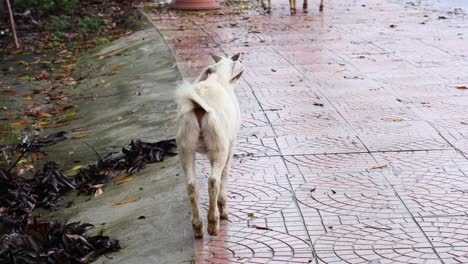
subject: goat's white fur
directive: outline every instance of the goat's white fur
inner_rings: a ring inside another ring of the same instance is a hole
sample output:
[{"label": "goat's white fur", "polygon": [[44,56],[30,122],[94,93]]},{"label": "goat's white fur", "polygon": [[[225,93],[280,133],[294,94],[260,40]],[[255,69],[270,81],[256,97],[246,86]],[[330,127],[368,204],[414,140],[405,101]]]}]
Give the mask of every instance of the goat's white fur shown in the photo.
[{"label": "goat's white fur", "polygon": [[[178,147],[181,166],[183,174],[187,177],[187,189],[192,209],[192,223],[195,238],[203,237],[203,226],[198,203],[199,195],[195,172],[195,152],[205,154],[211,163],[212,170],[209,178],[208,189],[210,200],[208,214],[208,234],[213,235],[219,234],[219,218],[228,219],[227,206],[227,179],[229,172],[229,164],[234,152],[236,138],[240,125],[240,112],[238,100],[234,90],[238,80],[244,69],[238,60],[238,54],[235,59],[227,58],[219,58],[217,63],[206,68],[200,75],[193,84],[186,82],[181,83],[176,92],[176,100],[178,104],[177,129],[176,139]],[[196,110],[203,112],[201,116],[197,116]]]}]

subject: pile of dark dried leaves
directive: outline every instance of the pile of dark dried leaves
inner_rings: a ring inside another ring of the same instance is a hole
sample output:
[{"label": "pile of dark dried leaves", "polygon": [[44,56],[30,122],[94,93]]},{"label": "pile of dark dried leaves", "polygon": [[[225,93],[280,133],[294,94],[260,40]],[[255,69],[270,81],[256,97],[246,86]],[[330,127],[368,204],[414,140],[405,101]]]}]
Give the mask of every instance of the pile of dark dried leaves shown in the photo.
[{"label": "pile of dark dried leaves", "polygon": [[[5,168],[0,168],[0,263],[89,263],[101,255],[120,249],[119,241],[103,235],[88,236],[85,231],[93,225],[84,223],[74,223],[64,224],[47,221],[39,221],[31,215],[32,211],[36,207],[56,209],[65,206],[59,204],[59,200],[68,192],[76,189],[80,193],[92,194],[95,188],[122,174],[130,175],[141,170],[146,164],[163,161],[165,157],[177,155],[172,151],[176,148],[175,140],[167,140],[154,143],[148,143],[139,141],[133,142],[119,154],[112,153],[93,164],[79,169],[75,176],[69,177],[65,176],[57,163],[50,161],[45,162],[41,169],[34,172],[33,177],[23,177],[12,170],[16,163],[11,163]],[[23,154],[27,152],[39,152],[41,146],[57,142],[53,140],[49,142],[42,142],[34,141],[29,144],[23,144],[15,148],[23,148]],[[63,140],[60,134],[54,138],[58,141]]]}]

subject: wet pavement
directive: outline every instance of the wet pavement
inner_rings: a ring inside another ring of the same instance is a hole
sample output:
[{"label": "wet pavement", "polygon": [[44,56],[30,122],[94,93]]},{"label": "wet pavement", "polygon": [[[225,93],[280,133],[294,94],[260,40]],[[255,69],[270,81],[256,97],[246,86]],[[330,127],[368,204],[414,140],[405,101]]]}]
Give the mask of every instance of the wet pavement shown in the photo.
[{"label": "wet pavement", "polygon": [[[247,71],[238,90],[243,116],[243,121],[235,160],[232,165],[229,190],[230,222],[223,222],[221,235],[194,242],[196,263],[468,263],[468,255],[468,91],[463,88],[468,85],[467,7],[463,1],[325,1],[324,13],[318,13],[318,1],[309,1],[309,14],[303,14],[300,7],[297,16],[288,16],[288,1],[274,0],[273,15],[219,15],[215,13],[181,14],[148,14],[170,45],[186,78],[195,77],[204,66],[212,63],[209,53],[228,54],[242,52]],[[206,187],[209,165],[200,157],[198,164],[200,183]],[[206,209],[207,199],[205,189],[202,203]],[[248,221],[250,212],[255,218]]]},{"label": "wet pavement", "polygon": [[[80,58],[78,64],[94,73],[81,81],[73,91],[88,100],[77,100],[76,110],[78,119],[68,125],[55,129],[67,131],[69,137],[85,134],[85,137],[67,140],[46,148],[50,160],[57,161],[65,171],[78,165],[83,166],[96,161],[97,157],[91,147],[103,156],[111,152],[118,152],[132,140],[140,139],[147,142],[156,142],[174,137],[176,108],[172,91],[181,77],[174,58],[160,34],[149,23],[145,28],[130,35],[91,51]],[[102,196],[77,196],[76,192],[68,195],[65,202],[72,202],[68,208],[52,212],[47,218],[71,222],[80,222],[91,223],[96,227],[89,232],[103,232],[110,237],[121,240],[122,250],[99,258],[95,263],[178,263],[192,258],[194,253],[190,221],[190,209],[185,197],[186,193],[185,180],[179,176],[176,156],[159,163],[149,164],[140,172],[120,180],[114,180],[104,185]],[[117,202],[128,201],[129,198],[135,202],[116,206]]]}]

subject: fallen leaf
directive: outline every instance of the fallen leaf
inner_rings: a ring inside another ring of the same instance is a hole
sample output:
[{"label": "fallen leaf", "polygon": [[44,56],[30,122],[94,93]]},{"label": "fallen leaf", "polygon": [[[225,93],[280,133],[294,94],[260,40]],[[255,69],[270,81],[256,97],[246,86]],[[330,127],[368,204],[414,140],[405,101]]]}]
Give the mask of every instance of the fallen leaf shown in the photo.
[{"label": "fallen leaf", "polygon": [[98,233],[98,234],[102,236],[107,232],[107,228],[101,228]]},{"label": "fallen leaf", "polygon": [[9,123],[10,126],[15,127],[24,127],[28,125],[28,122],[24,121],[18,121],[20,122],[15,122]]},{"label": "fallen leaf", "polygon": [[305,17],[307,18],[304,18],[304,21],[308,22],[313,21],[313,19],[309,17]]},{"label": "fallen leaf", "polygon": [[67,174],[71,173],[78,170],[79,169],[83,167],[82,165],[77,165],[72,168],[64,172]]},{"label": "fallen leaf", "polygon": [[117,183],[115,184],[120,185],[124,184],[132,180],[133,178],[134,177],[130,177],[126,178],[117,182]]},{"label": "fallen leaf", "polygon": [[79,135],[75,135],[71,137],[73,139],[77,139],[86,138],[90,135],[88,134],[77,134]]},{"label": "fallen leaf", "polygon": [[383,118],[382,120],[386,121],[387,122],[400,122],[405,120],[402,118],[396,117],[398,118]]},{"label": "fallen leaf", "polygon": [[256,226],[255,224],[255,228],[261,230],[273,230],[271,228],[260,226]]},{"label": "fallen leaf", "polygon": [[129,198],[125,200],[117,202],[116,202],[112,205],[123,205],[135,202],[139,200],[141,198],[137,197],[131,197],[133,198]]},{"label": "fallen leaf", "polygon": [[468,90],[468,87],[464,86],[457,86],[456,89],[461,90]]},{"label": "fallen leaf", "polygon": [[78,83],[72,78],[70,78],[64,82],[66,84],[64,85],[71,86],[75,85]]},{"label": "fallen leaf", "polygon": [[26,96],[26,97],[21,98],[24,100],[32,100],[34,99],[30,96]]},{"label": "fallen leaf", "polygon": [[103,192],[101,188],[97,188],[94,195],[96,197],[98,197],[103,194]]},{"label": "fallen leaf", "polygon": [[75,234],[65,234],[68,238],[75,239],[79,239],[83,238],[84,239],[82,236]]},{"label": "fallen leaf", "polygon": [[38,122],[35,124],[42,127],[47,126],[51,124],[49,122],[39,121],[41,122]]},{"label": "fallen leaf", "polygon": [[111,182],[115,182],[120,180],[123,179],[129,175],[127,172],[122,172],[122,173],[115,177],[111,179]]},{"label": "fallen leaf", "polygon": [[51,117],[52,117],[52,115],[44,112],[40,112],[38,115],[38,117],[46,118]]},{"label": "fallen leaf", "polygon": [[49,73],[47,71],[43,70],[39,76],[35,77],[37,80],[43,80],[48,78],[49,77]]},{"label": "fallen leaf", "polygon": [[388,166],[388,164],[384,164],[386,165],[379,165],[371,167],[371,169],[380,169],[384,168]]}]

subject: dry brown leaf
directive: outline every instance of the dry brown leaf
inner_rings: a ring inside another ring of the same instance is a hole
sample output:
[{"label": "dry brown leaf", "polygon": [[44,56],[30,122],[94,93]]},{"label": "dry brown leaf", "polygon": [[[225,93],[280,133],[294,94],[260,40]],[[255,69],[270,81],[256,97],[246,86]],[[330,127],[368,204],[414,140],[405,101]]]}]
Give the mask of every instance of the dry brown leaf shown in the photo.
[{"label": "dry brown leaf", "polygon": [[112,205],[122,205],[132,203],[137,201],[141,198],[139,197],[131,197],[133,198],[129,198],[125,200],[117,202],[116,202]]},{"label": "dry brown leaf", "polygon": [[44,112],[40,112],[38,115],[38,117],[46,118],[51,117],[52,117],[52,115]]},{"label": "dry brown leaf", "polygon": [[456,89],[461,90],[468,90],[468,87],[464,86],[457,86]]},{"label": "dry brown leaf", "polygon": [[15,127],[24,127],[28,125],[28,122],[24,121],[20,121],[18,122],[13,122],[9,123],[10,126]]},{"label": "dry brown leaf", "polygon": [[304,21],[308,22],[313,21],[313,19],[309,17],[305,17],[307,18],[304,18]]},{"label": "dry brown leaf", "polygon": [[70,78],[64,82],[65,85],[70,86],[76,85],[78,83],[72,78]]},{"label": "dry brown leaf", "polygon": [[388,166],[388,164],[384,164],[386,165],[379,165],[371,167],[371,169],[380,169],[384,168]]},{"label": "dry brown leaf", "polygon": [[88,134],[77,134],[79,135],[75,135],[71,137],[73,139],[77,139],[86,138],[90,135]]},{"label": "dry brown leaf", "polygon": [[126,177],[130,175],[126,172],[123,172],[121,173],[117,176],[111,179],[111,182],[115,182],[125,178]]},{"label": "dry brown leaf", "polygon": [[384,121],[389,122],[400,122],[405,120],[402,118],[397,117],[395,118],[383,118]]},{"label": "dry brown leaf", "polygon": [[127,183],[133,179],[133,177],[129,177],[127,178],[126,178],[117,182],[117,183],[115,184],[120,185]]}]

